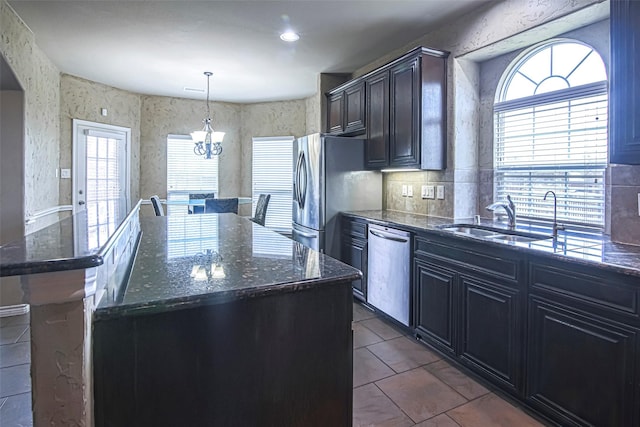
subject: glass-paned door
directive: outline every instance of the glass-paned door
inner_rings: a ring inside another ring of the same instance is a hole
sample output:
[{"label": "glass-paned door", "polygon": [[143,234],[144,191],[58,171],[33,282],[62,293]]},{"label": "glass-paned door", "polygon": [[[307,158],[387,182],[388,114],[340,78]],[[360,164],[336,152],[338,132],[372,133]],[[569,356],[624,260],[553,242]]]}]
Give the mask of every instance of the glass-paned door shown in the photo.
[{"label": "glass-paned door", "polygon": [[89,249],[102,246],[114,231],[129,210],[128,181],[128,149],[130,137],[130,129],[82,121],[74,119],[74,190],[73,205],[75,214],[86,211],[86,230],[75,229],[77,233],[87,232],[86,239]]}]

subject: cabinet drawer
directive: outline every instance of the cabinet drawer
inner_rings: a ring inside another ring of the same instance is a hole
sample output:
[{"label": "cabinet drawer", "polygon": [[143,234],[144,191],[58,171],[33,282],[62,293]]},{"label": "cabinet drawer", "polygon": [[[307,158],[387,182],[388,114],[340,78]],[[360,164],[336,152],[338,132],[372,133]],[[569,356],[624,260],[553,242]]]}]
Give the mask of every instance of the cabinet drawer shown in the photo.
[{"label": "cabinet drawer", "polygon": [[343,219],[343,225],[342,230],[343,234],[347,234],[354,237],[367,240],[367,235],[366,228],[367,224],[364,222],[354,221],[347,219]]},{"label": "cabinet drawer", "polygon": [[463,242],[458,243],[456,247],[443,244],[438,241],[418,236],[415,237],[415,255],[419,257],[421,253],[427,255],[440,258],[446,261],[466,268],[476,272],[486,273],[514,281],[518,280],[519,274],[519,260],[516,258],[509,258],[502,250],[492,248],[483,253],[467,248]]},{"label": "cabinet drawer", "polygon": [[565,266],[554,266],[530,262],[530,283],[533,291],[545,291],[579,300],[589,305],[613,310],[638,317],[639,313],[638,302],[640,289],[631,285],[627,286],[621,282],[626,278],[618,278],[611,274],[585,274],[569,269]]}]

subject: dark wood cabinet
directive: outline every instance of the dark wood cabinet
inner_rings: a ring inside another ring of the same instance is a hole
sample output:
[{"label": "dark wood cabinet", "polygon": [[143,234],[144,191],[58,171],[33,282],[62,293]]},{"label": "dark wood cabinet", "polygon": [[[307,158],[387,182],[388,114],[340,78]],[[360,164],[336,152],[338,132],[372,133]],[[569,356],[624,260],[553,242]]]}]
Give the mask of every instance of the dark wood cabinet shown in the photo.
[{"label": "dark wood cabinet", "polygon": [[456,329],[457,305],[457,282],[458,276],[454,270],[443,266],[436,260],[430,260],[427,256],[416,257],[414,264],[414,276],[415,290],[414,305],[416,336],[420,339],[427,342],[445,352],[454,355],[456,350],[456,338],[455,333]]},{"label": "dark wood cabinet", "polygon": [[412,57],[390,69],[390,143],[389,166],[394,167],[419,165],[419,141],[419,106],[420,98],[419,57]]},{"label": "dark wood cabinet", "polygon": [[610,102],[609,127],[610,163],[627,164],[640,164],[640,81],[637,77],[640,73],[640,54],[638,50],[640,43],[640,3],[636,0],[610,0],[610,41],[611,51],[610,74]]},{"label": "dark wood cabinet", "polygon": [[529,302],[529,345],[527,373],[527,400],[535,407],[559,420],[562,425],[617,426],[640,426],[638,395],[640,385],[638,379],[638,329],[580,311],[559,303],[531,295]]},{"label": "dark wood cabinet", "polygon": [[343,130],[344,117],[343,116],[343,106],[344,92],[340,90],[340,92],[333,94],[328,97],[328,111],[327,118],[328,122],[327,127],[327,132],[333,134],[341,134]]},{"label": "dark wood cabinet", "polygon": [[342,230],[341,239],[341,261],[358,269],[363,273],[363,278],[352,282],[354,297],[366,302],[367,292],[367,245],[366,222],[358,221],[342,216],[341,219]]},{"label": "dark wood cabinet", "polygon": [[367,140],[365,146],[365,164],[368,169],[381,169],[385,167],[389,164],[389,74],[386,70],[372,75],[365,80],[365,84],[367,96],[366,102],[367,132]]},{"label": "dark wood cabinet", "polygon": [[331,91],[327,95],[328,99],[327,106],[328,110],[327,115],[327,132],[333,134],[346,136],[362,134],[365,130],[365,86],[364,81],[357,80],[351,81]]},{"label": "dark wood cabinet", "polygon": [[513,392],[517,392],[521,385],[522,333],[521,324],[521,313],[518,290],[500,283],[463,274],[460,278],[461,296],[460,339],[460,357],[463,363],[480,373]]},{"label": "dark wood cabinet", "polygon": [[412,168],[434,170],[446,169],[446,64],[448,53],[421,47],[414,50],[378,70],[366,78],[367,86],[371,89],[368,93],[366,125],[368,132],[369,155],[365,158],[369,169],[395,168]]}]

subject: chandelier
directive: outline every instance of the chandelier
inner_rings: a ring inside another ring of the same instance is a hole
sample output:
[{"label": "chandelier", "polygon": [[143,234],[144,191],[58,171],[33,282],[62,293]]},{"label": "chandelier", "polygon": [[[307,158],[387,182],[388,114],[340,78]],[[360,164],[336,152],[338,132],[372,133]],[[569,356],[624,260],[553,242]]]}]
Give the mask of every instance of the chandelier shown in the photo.
[{"label": "chandelier", "polygon": [[206,159],[210,159],[214,156],[220,155],[222,151],[221,143],[225,134],[224,132],[218,132],[214,131],[211,125],[211,116],[209,104],[209,83],[212,72],[207,71],[203,74],[207,76],[207,96],[206,101],[207,117],[203,120],[204,126],[203,130],[191,132],[191,137],[195,144],[194,149],[194,153],[197,155],[204,155]]}]

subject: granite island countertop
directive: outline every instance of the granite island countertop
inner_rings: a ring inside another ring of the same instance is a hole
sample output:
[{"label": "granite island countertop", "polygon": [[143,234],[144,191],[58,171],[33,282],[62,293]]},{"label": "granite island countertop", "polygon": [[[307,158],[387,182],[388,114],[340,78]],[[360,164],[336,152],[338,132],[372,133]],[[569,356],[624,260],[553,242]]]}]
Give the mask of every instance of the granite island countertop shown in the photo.
[{"label": "granite island countertop", "polygon": [[[531,242],[491,241],[472,236],[467,236],[440,229],[442,226],[454,223],[451,219],[389,210],[373,210],[369,211],[358,211],[342,212],[343,215],[354,218],[360,218],[377,224],[400,227],[415,232],[427,231],[446,236],[475,241],[482,240],[490,247],[508,247],[516,250],[565,260],[574,263],[598,267],[628,275],[639,277],[640,286],[640,246],[631,245],[612,242],[609,236],[599,233],[590,232],[568,229],[559,231],[556,241],[552,239],[539,240]],[[527,222],[520,220],[515,230],[539,234],[552,235],[551,227]],[[505,223],[484,220],[480,224],[508,230]],[[457,221],[456,223],[472,223],[469,221]]]},{"label": "granite island countertop", "polygon": [[94,321],[117,316],[152,313],[208,304],[215,304],[242,298],[253,298],[281,292],[292,292],[309,287],[330,286],[334,283],[350,282],[361,277],[360,271],[332,258],[310,249],[288,238],[234,214],[201,214],[193,215],[140,218],[142,236],[129,278],[117,295],[105,295],[94,314]]},{"label": "granite island countertop", "polygon": [[139,203],[128,213],[116,209],[99,215],[95,212],[89,212],[90,206],[87,209],[27,235],[21,239],[0,246],[0,277],[23,275],[92,268],[104,264],[104,255],[110,250],[113,243],[117,240],[118,234],[123,232],[121,225],[133,215],[138,215]]}]

